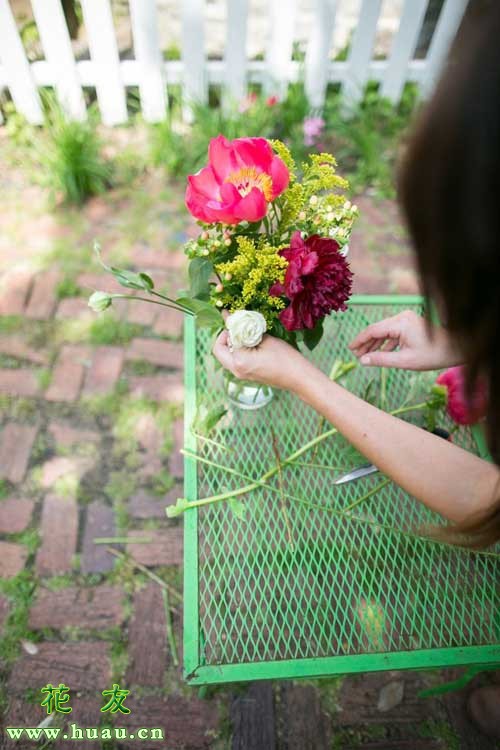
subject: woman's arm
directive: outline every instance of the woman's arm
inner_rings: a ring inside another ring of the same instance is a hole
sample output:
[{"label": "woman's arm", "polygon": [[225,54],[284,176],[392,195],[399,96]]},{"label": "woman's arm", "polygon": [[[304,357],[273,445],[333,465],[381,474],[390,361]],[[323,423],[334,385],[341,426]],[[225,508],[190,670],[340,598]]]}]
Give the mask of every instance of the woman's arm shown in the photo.
[{"label": "woman's arm", "polygon": [[483,512],[493,502],[499,471],[487,462],[455,445],[420,428],[390,415],[367,403],[332,381],[306,360],[303,366],[300,378],[295,377],[289,388],[333,424],[367,459],[405,490],[432,509],[450,520],[458,522],[473,514]]},{"label": "woman's arm", "polygon": [[229,351],[226,332],[222,332],[216,341],[214,353],[221,363],[238,378],[254,380],[291,391],[331,422],[364,456],[404,489],[432,509],[453,521],[461,521],[473,514],[483,512],[493,501],[499,471],[489,463],[443,439],[381,411],[333,382],[302,355],[284,342],[267,335],[257,348]]}]

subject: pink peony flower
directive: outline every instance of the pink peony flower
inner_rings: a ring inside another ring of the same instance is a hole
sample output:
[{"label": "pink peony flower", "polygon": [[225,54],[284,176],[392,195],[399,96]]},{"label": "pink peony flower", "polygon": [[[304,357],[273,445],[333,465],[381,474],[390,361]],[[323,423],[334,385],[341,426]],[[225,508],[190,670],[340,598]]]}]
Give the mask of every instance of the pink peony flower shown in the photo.
[{"label": "pink peony flower", "polygon": [[326,122],[320,117],[313,117],[311,118],[306,118],[303,122],[304,145],[309,146],[314,146],[317,140],[322,133]]},{"label": "pink peony flower", "polygon": [[283,285],[278,282],[272,285],[269,292],[271,296],[286,296],[290,301],[290,305],[281,312],[279,317],[285,328],[290,331],[307,328],[312,329],[319,320],[331,312],[346,309],[345,304],[351,293],[352,273],[346,260],[339,251],[339,244],[333,239],[313,235],[304,240],[297,230],[292,236],[290,246],[280,251],[281,255],[289,261]]},{"label": "pink peony flower", "polygon": [[231,141],[220,135],[210,141],[208,153],[210,163],[194,175],[189,176],[185,199],[187,208],[195,218],[208,223],[238,224],[243,221],[255,222],[261,220],[266,214],[268,205],[287,188],[289,181],[289,173],[285,164],[273,151],[268,141],[263,138],[242,138]]},{"label": "pink peony flower", "polygon": [[274,95],[270,95],[266,100],[266,104],[268,107],[272,107],[278,104],[279,100],[278,96]]},{"label": "pink peony flower", "polygon": [[456,366],[450,368],[439,375],[436,380],[437,384],[443,386],[447,389],[447,411],[449,415],[457,424],[464,425],[469,425],[477,422],[486,415],[487,405],[487,396],[486,389],[483,382],[479,381],[474,391],[471,402],[467,401],[465,393],[465,377],[464,368],[460,366]]}]

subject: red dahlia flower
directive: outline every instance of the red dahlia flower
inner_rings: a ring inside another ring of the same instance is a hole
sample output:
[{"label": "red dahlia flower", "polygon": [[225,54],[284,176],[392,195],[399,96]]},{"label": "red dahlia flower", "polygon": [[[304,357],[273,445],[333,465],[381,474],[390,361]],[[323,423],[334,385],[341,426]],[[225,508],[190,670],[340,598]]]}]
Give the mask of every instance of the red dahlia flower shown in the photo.
[{"label": "red dahlia flower", "polygon": [[209,223],[237,224],[244,220],[252,222],[261,220],[267,214],[267,205],[283,192],[289,184],[289,173],[285,164],[273,151],[268,141],[263,138],[242,138],[231,141],[220,135],[209,142],[209,164],[194,175],[189,176],[185,199],[187,208],[196,219]]},{"label": "red dahlia flower", "polygon": [[486,389],[483,382],[478,381],[473,393],[471,402],[466,398],[465,389],[465,375],[463,366],[456,366],[450,368],[439,375],[436,380],[437,384],[443,386],[447,389],[447,411],[449,415],[457,424],[464,425],[469,425],[477,422],[486,415],[487,407],[487,396]]},{"label": "red dahlia flower", "polygon": [[313,235],[304,240],[297,230],[292,236],[290,246],[280,251],[281,255],[289,261],[283,284],[275,283],[270,290],[271,296],[286,296],[290,301],[290,305],[280,313],[279,317],[285,328],[290,331],[307,328],[312,329],[319,320],[332,311],[345,310],[347,300],[351,293],[352,273],[346,260],[339,251],[339,244],[333,239]]}]

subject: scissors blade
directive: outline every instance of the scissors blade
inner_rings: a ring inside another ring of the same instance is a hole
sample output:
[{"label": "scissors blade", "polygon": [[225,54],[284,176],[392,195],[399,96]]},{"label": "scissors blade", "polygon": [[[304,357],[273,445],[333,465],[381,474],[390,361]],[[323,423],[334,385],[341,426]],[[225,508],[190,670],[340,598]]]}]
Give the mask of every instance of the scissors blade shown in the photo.
[{"label": "scissors blade", "polygon": [[350,482],[358,479],[372,474],[378,472],[378,468],[372,464],[365,464],[337,478],[334,482],[334,484],[338,485]]}]

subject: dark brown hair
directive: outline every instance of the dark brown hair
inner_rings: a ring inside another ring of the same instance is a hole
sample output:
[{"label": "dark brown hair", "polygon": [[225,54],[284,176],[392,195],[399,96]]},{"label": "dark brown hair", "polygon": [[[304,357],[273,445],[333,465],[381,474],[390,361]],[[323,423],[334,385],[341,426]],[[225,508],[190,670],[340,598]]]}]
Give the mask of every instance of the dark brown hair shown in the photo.
[{"label": "dark brown hair", "polygon": [[[496,464],[500,463],[500,3],[494,2],[464,23],[453,49],[446,69],[429,103],[421,112],[399,172],[399,194],[415,251],[422,289],[426,299],[435,301],[450,334],[463,354],[470,393],[479,374],[485,379],[489,394],[487,429],[490,453]],[[469,538],[471,546],[486,546],[500,539],[500,500],[492,499],[491,509],[486,513],[449,528]]]}]

